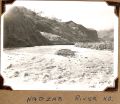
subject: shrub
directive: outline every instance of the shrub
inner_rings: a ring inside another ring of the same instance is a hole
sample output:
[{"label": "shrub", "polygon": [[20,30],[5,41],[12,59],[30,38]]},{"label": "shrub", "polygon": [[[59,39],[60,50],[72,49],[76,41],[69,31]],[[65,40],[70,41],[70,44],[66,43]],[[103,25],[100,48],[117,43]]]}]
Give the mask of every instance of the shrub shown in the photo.
[{"label": "shrub", "polygon": [[59,55],[67,57],[67,56],[74,57],[75,55],[75,51],[71,51],[70,49],[60,49],[62,50],[58,50],[56,54]]}]

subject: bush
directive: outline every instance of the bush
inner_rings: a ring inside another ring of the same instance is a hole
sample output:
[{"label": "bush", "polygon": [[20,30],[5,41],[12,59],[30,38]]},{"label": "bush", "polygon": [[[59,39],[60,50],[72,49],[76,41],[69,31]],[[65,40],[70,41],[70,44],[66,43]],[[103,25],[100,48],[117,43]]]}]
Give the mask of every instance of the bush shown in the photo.
[{"label": "bush", "polygon": [[108,42],[81,42],[75,43],[76,48],[77,47],[86,48],[88,48],[100,50],[113,50],[114,48],[114,47],[113,43],[109,41],[110,42],[106,41]]},{"label": "bush", "polygon": [[59,55],[67,57],[67,56],[74,57],[75,55],[75,51],[71,51],[70,49],[60,49],[62,50],[58,50],[56,54]]}]

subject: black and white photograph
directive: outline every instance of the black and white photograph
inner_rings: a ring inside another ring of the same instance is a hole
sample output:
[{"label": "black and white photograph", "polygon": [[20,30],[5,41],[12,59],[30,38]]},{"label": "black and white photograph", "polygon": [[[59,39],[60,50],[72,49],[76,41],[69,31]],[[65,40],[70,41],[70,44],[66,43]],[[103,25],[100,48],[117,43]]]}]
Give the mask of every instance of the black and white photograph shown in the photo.
[{"label": "black and white photograph", "polygon": [[118,48],[117,21],[117,17],[114,12],[114,7],[108,5],[104,2],[95,2],[73,1],[16,1],[11,5],[6,5],[5,12],[2,16],[1,21],[1,74],[4,78],[5,84],[11,86],[13,90],[47,90],[88,91],[103,91],[107,88],[111,87],[114,88],[115,86],[115,79],[117,78],[118,70],[117,66]]}]

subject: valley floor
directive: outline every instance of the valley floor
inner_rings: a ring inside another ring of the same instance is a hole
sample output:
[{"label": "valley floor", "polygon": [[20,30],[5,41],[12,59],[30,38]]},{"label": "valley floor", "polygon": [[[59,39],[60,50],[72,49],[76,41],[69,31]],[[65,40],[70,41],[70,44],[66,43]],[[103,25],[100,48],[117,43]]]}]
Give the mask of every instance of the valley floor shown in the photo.
[{"label": "valley floor", "polygon": [[[114,75],[113,64],[113,52],[104,50],[97,50],[84,48],[80,48],[76,47],[73,45],[55,45],[51,46],[39,46],[22,48],[10,49],[4,49],[2,60],[2,75],[4,76],[6,85],[11,85],[13,89],[18,90],[87,90],[101,90],[105,89],[106,86],[113,86]],[[75,56],[73,57],[68,57],[57,55],[56,56],[56,52],[61,49],[70,49],[75,52]]]}]

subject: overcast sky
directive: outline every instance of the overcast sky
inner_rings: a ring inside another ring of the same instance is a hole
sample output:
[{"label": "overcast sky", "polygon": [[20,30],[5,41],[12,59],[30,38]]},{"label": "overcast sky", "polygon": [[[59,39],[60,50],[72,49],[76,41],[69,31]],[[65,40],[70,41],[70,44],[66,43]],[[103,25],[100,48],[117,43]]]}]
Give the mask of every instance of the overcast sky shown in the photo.
[{"label": "overcast sky", "polygon": [[[81,24],[88,28],[92,28],[98,30],[110,29],[114,27],[114,7],[110,6],[109,6],[104,2],[92,2],[74,1],[15,1],[13,5],[19,6],[23,6],[34,11],[38,12],[42,11],[44,13],[41,15],[51,17],[55,17],[62,20],[63,21],[69,21],[71,20],[79,24]],[[11,6],[9,5],[7,5],[6,7],[7,11]]]}]

